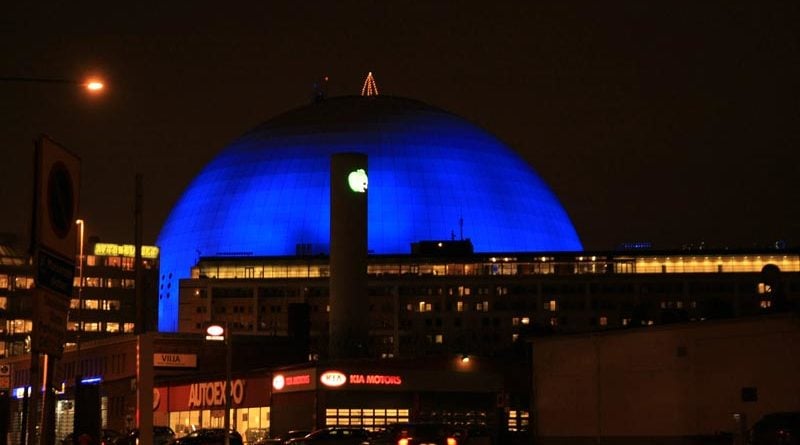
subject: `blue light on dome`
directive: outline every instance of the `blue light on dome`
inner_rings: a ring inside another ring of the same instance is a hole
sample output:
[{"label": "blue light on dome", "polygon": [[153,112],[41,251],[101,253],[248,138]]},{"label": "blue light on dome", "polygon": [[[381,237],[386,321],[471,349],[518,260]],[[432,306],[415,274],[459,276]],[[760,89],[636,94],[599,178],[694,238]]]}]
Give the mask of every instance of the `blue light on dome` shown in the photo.
[{"label": "blue light on dome", "polygon": [[177,331],[178,309],[178,279],[188,276],[198,257],[226,252],[248,252],[254,255],[295,255],[298,244],[311,245],[313,254],[329,252],[329,156],[339,152],[360,152],[368,154],[368,243],[370,251],[377,254],[410,253],[410,244],[421,240],[448,239],[461,233],[460,222],[463,218],[463,236],[472,240],[476,252],[582,251],[578,235],[554,194],[522,159],[490,134],[458,117],[416,101],[384,96],[334,98],[285,113],[242,136],[213,159],[188,187],[163,226],[157,243],[161,250],[161,280],[159,296],[159,331]]}]

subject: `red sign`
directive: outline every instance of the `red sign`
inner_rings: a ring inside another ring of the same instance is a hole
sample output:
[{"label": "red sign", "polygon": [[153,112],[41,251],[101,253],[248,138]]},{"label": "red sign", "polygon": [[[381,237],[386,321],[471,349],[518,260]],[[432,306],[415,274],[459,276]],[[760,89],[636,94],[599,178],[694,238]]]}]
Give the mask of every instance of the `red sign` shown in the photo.
[{"label": "red sign", "polygon": [[325,371],[320,377],[320,381],[323,385],[331,387],[339,387],[346,384],[353,385],[378,385],[382,386],[389,385],[402,385],[402,377],[398,375],[366,374],[345,374],[339,371]]},{"label": "red sign", "polygon": [[281,374],[278,374],[273,377],[273,389],[280,390],[286,387],[301,385],[311,385],[311,378],[310,374],[305,374],[285,376]]},{"label": "red sign", "polygon": [[402,377],[395,375],[374,375],[370,374],[366,375],[362,374],[350,374],[349,379],[349,384],[380,385],[402,385]]}]

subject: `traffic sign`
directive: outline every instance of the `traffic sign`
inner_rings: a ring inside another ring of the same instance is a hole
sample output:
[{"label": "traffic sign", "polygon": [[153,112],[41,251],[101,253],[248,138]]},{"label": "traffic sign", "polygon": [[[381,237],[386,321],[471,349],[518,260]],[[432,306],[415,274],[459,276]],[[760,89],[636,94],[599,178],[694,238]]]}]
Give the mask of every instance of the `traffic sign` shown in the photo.
[{"label": "traffic sign", "polygon": [[32,346],[33,351],[46,354],[60,359],[63,352],[63,344],[66,338],[67,318],[69,307],[69,298],[61,294],[42,288],[36,288],[34,292],[34,298],[33,329],[31,334]]},{"label": "traffic sign", "polygon": [[72,295],[75,267],[74,262],[65,260],[43,248],[37,250],[37,268],[36,281],[37,287],[45,288],[62,295],[69,299]]}]

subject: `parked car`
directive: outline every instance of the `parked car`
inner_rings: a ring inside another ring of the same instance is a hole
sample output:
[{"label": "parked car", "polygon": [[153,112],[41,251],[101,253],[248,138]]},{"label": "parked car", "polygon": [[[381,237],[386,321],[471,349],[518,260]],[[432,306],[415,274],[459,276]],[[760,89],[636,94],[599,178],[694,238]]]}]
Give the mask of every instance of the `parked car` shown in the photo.
[{"label": "parked car", "polygon": [[284,445],[293,439],[298,439],[302,437],[306,437],[311,431],[307,430],[291,430],[282,436],[278,436],[265,439],[263,439],[254,445]]},{"label": "parked car", "polygon": [[322,429],[316,430],[301,438],[297,438],[291,439],[286,442],[287,445],[320,445],[325,444],[348,445],[369,445],[369,432],[363,428],[349,427],[328,427]]},{"label": "parked car", "polygon": [[279,437],[269,438],[271,437],[265,437],[253,442],[249,442],[248,445],[284,445],[284,440]]},{"label": "parked car", "polygon": [[438,423],[400,423],[390,425],[384,430],[374,435],[371,443],[375,445],[417,445],[421,444],[432,445],[463,445],[465,437],[464,431],[455,427],[449,425]]},{"label": "parked car", "polygon": [[[174,440],[170,445],[224,445],[224,434],[225,430],[222,428],[202,428],[192,432],[185,436]],[[229,430],[229,441],[230,445],[243,445],[243,441],[241,436],[236,430]]]},{"label": "parked car", "polygon": [[[100,445],[116,445],[116,440],[123,435],[115,430],[105,429],[101,429],[101,440]],[[73,438],[73,433],[68,433],[61,442],[62,445],[74,445]]]},{"label": "parked car", "polygon": [[251,445],[257,443],[262,440],[267,438],[269,430],[266,428],[250,428],[245,431],[244,436],[245,442]]},{"label": "parked car", "polygon": [[749,440],[750,445],[800,445],[800,412],[780,412],[765,415],[753,425],[749,432]]},{"label": "parked car", "polygon": [[[175,437],[174,431],[168,426],[153,426],[153,445],[168,445]],[[139,429],[134,429],[129,431],[126,435],[119,437],[112,445],[137,445],[139,434]]]}]

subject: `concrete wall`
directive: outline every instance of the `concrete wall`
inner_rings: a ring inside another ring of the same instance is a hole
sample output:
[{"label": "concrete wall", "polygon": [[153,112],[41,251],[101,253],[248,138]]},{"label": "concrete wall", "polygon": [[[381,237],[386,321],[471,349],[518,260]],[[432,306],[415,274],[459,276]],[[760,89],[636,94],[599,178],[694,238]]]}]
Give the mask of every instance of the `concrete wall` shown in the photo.
[{"label": "concrete wall", "polygon": [[[649,442],[654,443],[683,443],[698,442],[697,436],[712,436],[721,432],[739,433],[766,413],[775,411],[800,410],[800,319],[795,316],[770,316],[736,320],[712,321],[592,334],[538,339],[533,342],[534,371],[533,412],[536,431],[543,443],[594,441],[601,437],[603,443]],[[757,400],[743,401],[744,388],[755,388]],[[733,413],[741,414],[742,422],[737,423]]]}]

